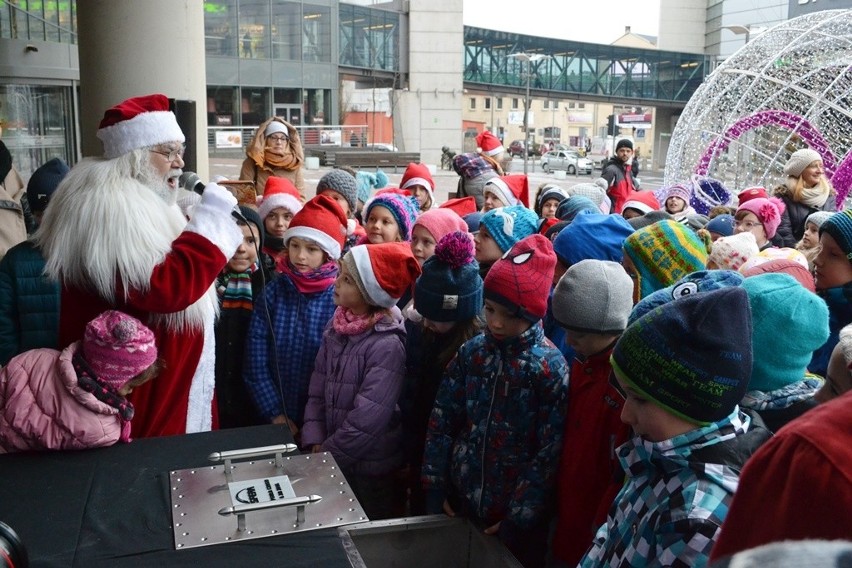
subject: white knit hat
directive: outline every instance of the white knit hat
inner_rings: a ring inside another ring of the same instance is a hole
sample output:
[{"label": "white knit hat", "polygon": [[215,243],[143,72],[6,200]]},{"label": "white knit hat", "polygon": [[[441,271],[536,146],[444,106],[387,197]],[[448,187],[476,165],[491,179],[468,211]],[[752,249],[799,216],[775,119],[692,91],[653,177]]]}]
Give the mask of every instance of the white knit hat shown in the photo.
[{"label": "white knit hat", "polygon": [[811,149],[800,149],[792,154],[784,167],[784,173],[791,177],[799,177],[805,168],[813,162],[816,161],[822,161],[821,155],[817,152]]},{"label": "white knit hat", "polygon": [[722,237],[713,242],[711,251],[708,257],[708,262],[713,261],[720,269],[737,270],[750,258],[758,254],[759,250],[755,237],[751,232],[743,232],[726,237]]}]

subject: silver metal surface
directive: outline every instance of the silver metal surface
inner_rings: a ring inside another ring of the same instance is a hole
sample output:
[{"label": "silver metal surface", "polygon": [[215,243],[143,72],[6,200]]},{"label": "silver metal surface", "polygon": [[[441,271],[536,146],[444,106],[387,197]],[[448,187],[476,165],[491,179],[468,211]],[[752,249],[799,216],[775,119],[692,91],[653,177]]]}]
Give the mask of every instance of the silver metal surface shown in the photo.
[{"label": "silver metal surface", "polygon": [[[287,475],[297,497],[306,498],[309,502],[293,506],[222,516],[218,511],[240,505],[232,501],[223,465],[207,466],[170,472],[170,486],[173,525],[176,549],[189,548],[327,528],[367,521],[367,517],[330,453],[321,453],[283,457],[283,468],[276,468],[275,459],[262,459],[230,464],[230,477],[236,482]],[[238,516],[245,521],[244,530],[238,530]]]}]

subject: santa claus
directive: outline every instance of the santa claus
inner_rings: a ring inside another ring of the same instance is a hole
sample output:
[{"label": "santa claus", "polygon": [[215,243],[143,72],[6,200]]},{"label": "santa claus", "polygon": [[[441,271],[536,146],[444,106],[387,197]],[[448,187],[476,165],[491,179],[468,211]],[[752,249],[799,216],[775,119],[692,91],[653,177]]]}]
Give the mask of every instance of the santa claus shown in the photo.
[{"label": "santa claus", "polygon": [[210,183],[188,223],[175,203],[185,139],[164,95],[151,95],[129,99],[106,111],[97,134],[104,146],[104,158],[85,158],[70,171],[52,198],[36,237],[47,257],[46,273],[61,282],[60,341],[62,347],[82,338],[86,323],[106,309],[119,309],[145,322],[154,332],[164,369],[156,379],[135,390],[130,398],[136,410],[132,428],[136,437],[161,436],[210,430],[214,425],[214,340],[213,325],[218,307],[213,282],[244,237],[230,215],[237,201],[226,189]]}]

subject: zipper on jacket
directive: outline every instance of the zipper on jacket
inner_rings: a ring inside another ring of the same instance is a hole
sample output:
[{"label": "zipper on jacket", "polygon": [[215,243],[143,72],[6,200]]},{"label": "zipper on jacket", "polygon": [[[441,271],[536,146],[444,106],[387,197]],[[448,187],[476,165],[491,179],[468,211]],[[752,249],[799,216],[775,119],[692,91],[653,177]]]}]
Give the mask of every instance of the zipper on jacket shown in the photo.
[{"label": "zipper on jacket", "polygon": [[490,419],[492,414],[497,385],[502,374],[502,357],[498,361],[498,366],[493,387],[492,388],[491,398],[484,433],[481,457],[481,474],[480,493],[477,508],[478,515],[482,520],[482,501],[485,485],[485,457],[488,444],[488,435],[490,423]]}]

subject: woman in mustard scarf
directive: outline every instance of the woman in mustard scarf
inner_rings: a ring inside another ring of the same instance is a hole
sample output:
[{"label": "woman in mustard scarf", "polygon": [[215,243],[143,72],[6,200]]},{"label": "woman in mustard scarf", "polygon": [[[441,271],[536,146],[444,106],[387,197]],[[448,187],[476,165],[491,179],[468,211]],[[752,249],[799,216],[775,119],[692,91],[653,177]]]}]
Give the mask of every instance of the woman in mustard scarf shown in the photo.
[{"label": "woman in mustard scarf", "polygon": [[278,117],[272,117],[258,127],[253,138],[246,151],[247,156],[242,165],[239,179],[254,181],[257,194],[262,196],[268,177],[280,177],[289,179],[298,189],[303,203],[305,202],[303,168],[304,162],[304,152],[298,132],[294,126]]}]

